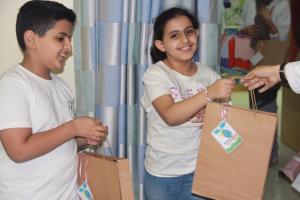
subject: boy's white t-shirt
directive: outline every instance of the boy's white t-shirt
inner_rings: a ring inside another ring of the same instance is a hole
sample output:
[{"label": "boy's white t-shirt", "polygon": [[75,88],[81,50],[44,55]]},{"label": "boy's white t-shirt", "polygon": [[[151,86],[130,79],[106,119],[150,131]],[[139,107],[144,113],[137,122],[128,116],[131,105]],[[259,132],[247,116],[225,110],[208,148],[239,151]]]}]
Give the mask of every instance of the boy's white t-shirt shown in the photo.
[{"label": "boy's white t-shirt", "polygon": [[[0,130],[11,128],[21,128],[25,127],[32,128],[33,134],[54,128],[72,119],[74,112],[74,97],[66,84],[59,78],[55,75],[51,74],[52,80],[46,80],[41,78],[19,65],[17,65],[0,77]],[[55,200],[78,199],[77,190],[77,145],[74,138],[48,153],[37,158],[21,163],[16,163],[9,158],[0,142],[0,199],[10,200],[14,199],[34,200],[51,199]]]},{"label": "boy's white t-shirt", "polygon": [[161,177],[171,177],[178,176],[190,173],[195,170],[197,155],[200,142],[201,128],[201,124],[189,121],[178,126],[168,126],[153,107],[152,103],[156,98],[170,93],[176,103],[192,96],[204,89],[221,77],[209,67],[196,63],[198,68],[196,73],[192,76],[185,76],[173,70],[160,61],[148,68],[144,75],[144,94],[142,98],[142,104],[147,113],[147,136],[146,141],[147,145],[145,163],[145,168],[150,174]]}]

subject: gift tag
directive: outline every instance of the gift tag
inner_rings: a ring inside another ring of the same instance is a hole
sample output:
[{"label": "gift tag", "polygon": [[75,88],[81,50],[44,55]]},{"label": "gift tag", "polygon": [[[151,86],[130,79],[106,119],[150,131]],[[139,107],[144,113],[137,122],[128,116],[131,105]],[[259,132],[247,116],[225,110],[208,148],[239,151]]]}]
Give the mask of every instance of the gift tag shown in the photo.
[{"label": "gift tag", "polygon": [[90,188],[87,183],[87,181],[84,181],[82,185],[78,188],[78,191],[77,191],[80,196],[82,200],[93,200],[92,192],[91,192]]},{"label": "gift tag", "polygon": [[240,136],[231,126],[227,121],[221,121],[218,125],[211,133],[213,136],[223,148],[227,153],[231,153],[241,144],[242,140]]}]

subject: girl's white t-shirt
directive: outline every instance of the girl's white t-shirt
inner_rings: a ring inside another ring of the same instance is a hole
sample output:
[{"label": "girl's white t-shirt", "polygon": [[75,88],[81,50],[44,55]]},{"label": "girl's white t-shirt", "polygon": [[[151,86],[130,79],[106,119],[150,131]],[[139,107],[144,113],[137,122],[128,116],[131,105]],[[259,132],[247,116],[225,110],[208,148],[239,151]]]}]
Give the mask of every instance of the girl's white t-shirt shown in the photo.
[{"label": "girl's white t-shirt", "polygon": [[147,113],[147,132],[146,141],[147,145],[145,163],[145,168],[150,174],[161,177],[171,177],[178,176],[190,173],[195,170],[197,155],[200,142],[201,128],[201,124],[189,121],[178,126],[168,126],[153,107],[152,102],[158,97],[169,93],[173,98],[175,102],[178,102],[188,98],[203,90],[221,77],[209,67],[197,63],[197,72],[192,76],[185,76],[173,70],[160,61],[148,68],[144,75],[144,94],[142,98],[142,104]]}]

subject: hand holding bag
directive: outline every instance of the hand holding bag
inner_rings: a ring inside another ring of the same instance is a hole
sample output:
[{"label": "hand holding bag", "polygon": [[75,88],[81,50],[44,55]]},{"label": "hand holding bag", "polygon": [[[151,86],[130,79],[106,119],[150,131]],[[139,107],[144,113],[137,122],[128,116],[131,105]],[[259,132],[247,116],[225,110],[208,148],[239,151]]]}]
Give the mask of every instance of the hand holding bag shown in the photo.
[{"label": "hand holding bag", "polygon": [[129,166],[129,162],[128,159],[124,159],[111,156],[99,155],[94,153],[84,152],[80,152],[78,155],[78,172],[79,178],[78,176],[79,185],[83,185],[84,182],[86,182],[90,188],[94,200],[134,200],[134,197],[132,185],[132,178]]}]

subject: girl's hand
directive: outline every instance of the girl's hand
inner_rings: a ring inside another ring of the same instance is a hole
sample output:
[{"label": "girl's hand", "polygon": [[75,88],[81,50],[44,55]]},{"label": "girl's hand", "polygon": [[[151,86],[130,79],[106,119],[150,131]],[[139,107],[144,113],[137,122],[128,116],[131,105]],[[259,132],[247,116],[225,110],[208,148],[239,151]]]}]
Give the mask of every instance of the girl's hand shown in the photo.
[{"label": "girl's hand", "polygon": [[234,80],[230,79],[219,79],[210,86],[207,89],[207,93],[209,98],[213,100],[218,99],[226,99],[230,97],[233,89],[235,87],[235,83]]},{"label": "girl's hand", "polygon": [[204,120],[205,110],[207,109],[204,108],[197,113],[196,114],[191,120],[192,123],[202,123]]}]

